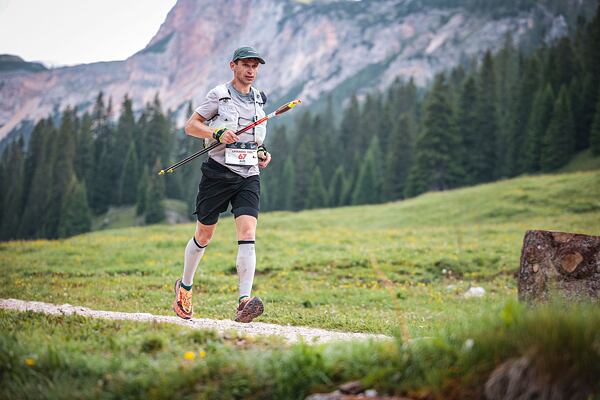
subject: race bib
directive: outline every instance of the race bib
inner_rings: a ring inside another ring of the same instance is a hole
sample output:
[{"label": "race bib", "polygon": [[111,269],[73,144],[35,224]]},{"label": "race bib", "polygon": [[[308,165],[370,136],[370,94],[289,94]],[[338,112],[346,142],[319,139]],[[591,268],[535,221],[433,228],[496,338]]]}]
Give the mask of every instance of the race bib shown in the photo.
[{"label": "race bib", "polygon": [[226,145],[225,154],[225,163],[229,165],[245,165],[250,166],[257,165],[258,161],[257,150],[258,145],[254,142],[249,142],[243,143],[235,142],[237,143],[228,144]]}]

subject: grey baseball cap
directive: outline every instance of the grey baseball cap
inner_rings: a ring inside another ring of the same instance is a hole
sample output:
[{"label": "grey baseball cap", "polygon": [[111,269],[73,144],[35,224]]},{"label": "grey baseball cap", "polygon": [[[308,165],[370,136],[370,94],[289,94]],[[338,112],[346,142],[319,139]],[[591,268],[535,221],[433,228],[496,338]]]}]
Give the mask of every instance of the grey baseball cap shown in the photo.
[{"label": "grey baseball cap", "polygon": [[254,58],[258,59],[261,64],[265,64],[264,60],[253,47],[248,46],[244,46],[239,48],[234,51],[232,61],[236,62],[234,61],[241,59],[245,59]]}]

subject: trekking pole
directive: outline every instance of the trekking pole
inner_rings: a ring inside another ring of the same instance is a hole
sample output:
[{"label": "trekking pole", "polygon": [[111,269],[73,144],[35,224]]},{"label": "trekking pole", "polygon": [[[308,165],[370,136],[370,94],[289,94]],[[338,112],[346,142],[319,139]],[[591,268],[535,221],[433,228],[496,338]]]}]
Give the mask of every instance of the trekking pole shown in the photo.
[{"label": "trekking pole", "polygon": [[[262,124],[269,119],[282,114],[289,110],[293,108],[297,105],[301,103],[301,99],[297,99],[279,107],[278,109],[262,118],[233,133],[238,135],[251,129],[258,125]],[[223,143],[216,142],[208,147],[201,150],[183,159],[172,165],[166,169],[163,169],[158,172],[158,175],[163,175],[166,173],[173,173],[175,169],[204,154],[222,144]]]}]

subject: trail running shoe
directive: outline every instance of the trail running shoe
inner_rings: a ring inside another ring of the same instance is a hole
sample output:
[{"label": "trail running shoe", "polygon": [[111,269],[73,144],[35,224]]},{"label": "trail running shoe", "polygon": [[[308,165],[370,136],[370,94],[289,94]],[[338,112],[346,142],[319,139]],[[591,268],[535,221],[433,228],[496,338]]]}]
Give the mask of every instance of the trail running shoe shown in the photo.
[{"label": "trail running shoe", "polygon": [[255,318],[259,316],[263,313],[264,309],[264,305],[259,297],[247,297],[242,299],[238,307],[235,322],[249,323]]},{"label": "trail running shoe", "polygon": [[175,283],[175,293],[176,297],[173,303],[172,307],[176,314],[181,318],[186,319],[190,319],[193,313],[192,298],[192,289],[187,290],[181,286],[181,279],[177,279]]}]

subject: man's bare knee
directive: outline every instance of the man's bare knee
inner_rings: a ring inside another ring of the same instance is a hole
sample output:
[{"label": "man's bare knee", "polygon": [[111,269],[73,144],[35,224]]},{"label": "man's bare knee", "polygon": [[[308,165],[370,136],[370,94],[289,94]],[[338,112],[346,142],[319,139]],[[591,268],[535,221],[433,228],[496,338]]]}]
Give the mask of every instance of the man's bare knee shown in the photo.
[{"label": "man's bare knee", "polygon": [[236,224],[237,236],[238,240],[247,241],[255,241],[255,236],[257,223],[257,219],[252,216],[243,215],[236,218]]},{"label": "man's bare knee", "polygon": [[202,225],[198,223],[194,236],[199,245],[204,247],[209,243],[213,236],[216,226],[217,225]]},{"label": "man's bare knee", "polygon": [[247,227],[240,229],[240,230],[238,234],[238,240],[251,241],[255,240],[255,228],[251,227]]}]

